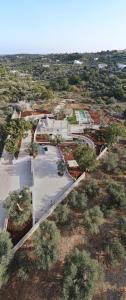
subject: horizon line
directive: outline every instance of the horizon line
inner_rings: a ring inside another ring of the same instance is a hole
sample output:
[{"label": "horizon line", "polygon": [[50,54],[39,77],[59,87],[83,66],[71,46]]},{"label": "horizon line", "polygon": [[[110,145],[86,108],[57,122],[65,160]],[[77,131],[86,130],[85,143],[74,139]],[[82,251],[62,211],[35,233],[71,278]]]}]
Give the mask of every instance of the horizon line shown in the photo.
[{"label": "horizon line", "polygon": [[126,49],[110,49],[112,50],[108,49],[106,50],[102,49],[104,50],[92,51],[84,51],[86,52],[80,51],[75,51],[71,52],[73,51],[53,52],[41,53],[37,52],[39,53],[29,52],[13,52],[0,54],[0,56],[10,56],[15,55],[13,56],[24,55],[44,55],[42,56],[51,55],[55,55],[70,54],[92,54],[92,53],[94,54],[104,52],[114,52],[112,51],[122,52],[126,51]]}]

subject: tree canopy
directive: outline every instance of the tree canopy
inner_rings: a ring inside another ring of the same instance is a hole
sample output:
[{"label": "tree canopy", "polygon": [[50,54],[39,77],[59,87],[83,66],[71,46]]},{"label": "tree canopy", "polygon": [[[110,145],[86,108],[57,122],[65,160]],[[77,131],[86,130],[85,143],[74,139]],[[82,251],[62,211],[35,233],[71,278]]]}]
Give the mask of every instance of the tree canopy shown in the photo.
[{"label": "tree canopy", "polygon": [[37,264],[38,268],[42,268],[44,270],[49,270],[52,266],[57,260],[58,259],[59,249],[60,233],[56,225],[53,221],[45,221],[45,222],[41,224],[35,235],[33,239],[34,249],[35,256],[37,260]]},{"label": "tree canopy", "polygon": [[61,299],[68,300],[81,300],[79,299],[87,300],[91,300],[95,294],[98,290],[99,286],[103,279],[103,273],[101,268],[96,260],[92,259],[91,258],[89,253],[85,251],[80,252],[77,248],[75,250],[71,255],[67,256],[65,260],[64,271],[64,275],[63,282]]},{"label": "tree canopy", "polygon": [[114,123],[110,125],[106,128],[105,133],[105,138],[108,145],[108,146],[112,146],[112,144],[116,143],[118,139],[119,136],[123,137],[121,136],[124,136],[125,138],[126,134],[126,127],[120,124],[119,124]]},{"label": "tree canopy", "polygon": [[100,228],[100,227],[104,222],[104,217],[102,212],[99,206],[94,206],[94,207],[89,209],[85,211],[84,216],[84,224],[88,231],[92,234],[97,234],[99,232]]},{"label": "tree canopy", "polygon": [[32,210],[32,206],[31,191],[28,189],[30,188],[25,188],[20,192],[16,192],[18,191],[11,192],[7,198],[6,199],[4,206],[6,210],[7,216],[13,223],[15,225],[21,226],[22,225],[26,222],[29,221],[30,216],[31,218]]},{"label": "tree canopy", "polygon": [[8,275],[7,276],[8,267],[13,257],[13,245],[12,243],[8,232],[0,230],[0,287],[6,282]]},{"label": "tree canopy", "polygon": [[93,170],[95,168],[96,164],[96,154],[95,150],[91,148],[87,145],[83,145],[82,144],[78,145],[76,150],[75,153],[75,158],[77,161],[82,170],[89,171]]}]

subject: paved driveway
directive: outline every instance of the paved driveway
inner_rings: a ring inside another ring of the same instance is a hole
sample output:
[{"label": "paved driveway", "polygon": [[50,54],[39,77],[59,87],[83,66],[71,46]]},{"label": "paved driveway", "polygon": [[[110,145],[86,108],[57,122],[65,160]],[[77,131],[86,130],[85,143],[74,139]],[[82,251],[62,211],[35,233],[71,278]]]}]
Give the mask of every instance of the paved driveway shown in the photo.
[{"label": "paved driveway", "polygon": [[4,164],[0,166],[0,228],[3,228],[4,224],[5,216],[5,211],[3,207],[4,202],[9,193],[15,190],[20,190],[27,186],[31,187],[32,186],[32,182],[31,167],[30,159],[27,159],[23,161],[17,161],[16,164],[12,165]]},{"label": "paved driveway", "polygon": [[42,215],[42,213],[54,203],[64,192],[73,182],[69,176],[67,175],[62,176],[62,177],[58,176],[57,171],[57,162],[59,158],[60,160],[60,156],[59,152],[56,147],[52,146],[48,146],[48,150],[49,151],[44,154],[42,154],[41,147],[40,145],[40,155],[35,159],[33,163],[34,173],[34,181],[33,202],[33,207],[34,217],[35,221],[39,220],[39,219]]}]

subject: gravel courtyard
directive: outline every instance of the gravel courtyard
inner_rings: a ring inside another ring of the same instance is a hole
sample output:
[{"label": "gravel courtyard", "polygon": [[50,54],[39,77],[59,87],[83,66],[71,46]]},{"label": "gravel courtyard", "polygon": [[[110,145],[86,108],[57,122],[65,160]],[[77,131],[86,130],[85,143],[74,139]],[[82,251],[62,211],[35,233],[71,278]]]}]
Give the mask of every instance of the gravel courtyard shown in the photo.
[{"label": "gravel courtyard", "polygon": [[64,176],[60,177],[57,173],[57,161],[61,158],[59,152],[57,148],[53,146],[48,146],[48,150],[44,155],[42,152],[42,148],[40,145],[40,151],[39,156],[35,159],[33,163],[34,175],[34,181],[33,202],[33,209],[34,217],[35,221],[39,220],[43,212],[49,208],[67,189],[73,182],[71,178],[66,174]]}]

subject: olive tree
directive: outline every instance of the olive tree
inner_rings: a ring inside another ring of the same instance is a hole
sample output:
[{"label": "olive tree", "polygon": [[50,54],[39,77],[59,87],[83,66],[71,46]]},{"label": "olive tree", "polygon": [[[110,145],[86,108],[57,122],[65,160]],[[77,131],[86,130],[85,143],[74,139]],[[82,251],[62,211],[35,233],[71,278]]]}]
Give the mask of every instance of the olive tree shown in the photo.
[{"label": "olive tree", "polygon": [[70,202],[70,206],[74,208],[81,209],[85,209],[87,207],[87,203],[88,199],[86,194],[85,193],[85,192],[82,193],[75,190],[70,194],[69,198]]},{"label": "olive tree", "polygon": [[95,197],[99,192],[99,187],[96,181],[95,180],[91,180],[93,181],[88,182],[86,186],[86,187],[85,191],[86,189],[86,194],[90,197]]},{"label": "olive tree", "polygon": [[126,196],[124,188],[124,186],[111,180],[107,182],[108,201],[108,205],[111,207],[120,208],[125,208],[126,206]]},{"label": "olive tree", "polygon": [[24,223],[28,221],[32,213],[32,206],[31,191],[28,189],[30,188],[24,188],[23,190],[19,192],[15,191],[10,193],[8,197],[6,199],[4,206],[6,210],[7,216],[13,223],[15,225],[20,226],[24,224]]},{"label": "olive tree", "polygon": [[44,221],[46,222],[42,223],[34,236],[33,241],[34,248],[34,252],[36,259],[36,261],[38,268],[42,268],[44,270],[49,270],[56,261],[57,261],[59,253],[60,231],[59,233],[59,231],[54,221]]},{"label": "olive tree", "polygon": [[66,257],[64,267],[64,274],[62,288],[61,295],[61,299],[66,300],[81,300],[79,299],[87,300],[91,300],[93,297],[97,292],[104,277],[103,271],[97,261],[91,258],[89,253],[85,251],[82,251],[82,252],[77,249],[75,249],[73,253],[70,255]]},{"label": "olive tree", "polygon": [[59,204],[55,211],[56,219],[56,223],[63,225],[67,223],[69,220],[70,214],[70,210],[67,205],[68,204]]},{"label": "olive tree", "polygon": [[104,248],[107,258],[108,262],[112,265],[114,265],[112,266],[118,265],[123,261],[126,259],[126,252],[124,247],[119,240],[113,241],[114,240],[109,240],[104,243]]},{"label": "olive tree", "polygon": [[96,166],[96,151],[88,146],[89,145],[85,145],[79,144],[81,145],[78,145],[76,150],[74,154],[75,158],[79,165],[82,170],[88,171],[92,171]]},{"label": "olive tree", "polygon": [[111,148],[112,144],[113,144],[117,142],[119,136],[126,136],[126,127],[122,125],[115,123],[114,123],[110,125],[105,129],[104,137],[105,136],[106,141],[109,147],[110,146]]},{"label": "olive tree", "polygon": [[108,156],[106,160],[104,165],[105,169],[107,172],[111,172],[115,170],[116,167],[117,169],[118,163],[118,155],[115,153],[113,153],[109,155]]},{"label": "olive tree", "polygon": [[0,230],[0,287],[6,282],[8,275],[8,273],[7,275],[9,265],[13,257],[13,245],[12,243],[8,232]]},{"label": "olive tree", "polygon": [[94,207],[89,209],[85,211],[84,216],[84,224],[88,231],[92,234],[97,234],[99,232],[100,228],[100,227],[104,222],[104,218],[103,213],[100,208],[99,206],[94,206]]}]

